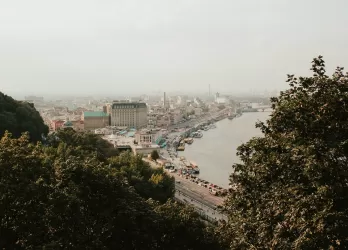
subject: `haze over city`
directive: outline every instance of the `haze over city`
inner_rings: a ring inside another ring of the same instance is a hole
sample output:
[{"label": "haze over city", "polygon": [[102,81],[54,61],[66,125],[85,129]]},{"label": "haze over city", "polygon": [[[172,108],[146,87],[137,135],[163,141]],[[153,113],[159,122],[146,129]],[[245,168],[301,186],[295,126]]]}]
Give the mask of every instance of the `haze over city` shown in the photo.
[{"label": "haze over city", "polygon": [[81,0],[56,2],[40,0],[24,1],[3,1],[0,5],[0,87],[5,93],[22,98],[26,94],[34,94],[46,96],[63,95],[130,95],[159,93],[165,91],[170,92],[207,93],[209,83],[213,92],[242,93],[267,90],[282,89],[286,87],[285,81],[287,73],[308,75],[310,59],[320,54],[324,55],[329,68],[348,64],[346,45],[348,41],[345,28],[348,18],[345,12],[348,7],[348,2],[341,0],[319,2],[314,0],[300,1],[271,0],[263,1],[217,1],[195,0],[169,1],[91,1]]}]

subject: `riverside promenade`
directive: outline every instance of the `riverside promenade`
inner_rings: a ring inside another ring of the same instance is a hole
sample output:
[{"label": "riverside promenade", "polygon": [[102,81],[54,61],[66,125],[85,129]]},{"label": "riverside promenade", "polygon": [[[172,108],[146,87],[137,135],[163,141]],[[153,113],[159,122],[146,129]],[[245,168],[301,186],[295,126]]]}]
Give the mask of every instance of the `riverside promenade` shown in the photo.
[{"label": "riverside promenade", "polygon": [[[207,188],[205,188],[194,183],[175,173],[166,173],[175,178],[175,188],[176,190],[175,195],[175,199],[180,202],[193,206],[197,212],[207,219],[211,221],[223,220],[227,220],[226,216],[218,211],[217,206],[223,205],[224,198],[212,195]],[[149,163],[151,167],[156,168],[161,168],[160,165],[148,159],[144,158],[143,160]]]}]

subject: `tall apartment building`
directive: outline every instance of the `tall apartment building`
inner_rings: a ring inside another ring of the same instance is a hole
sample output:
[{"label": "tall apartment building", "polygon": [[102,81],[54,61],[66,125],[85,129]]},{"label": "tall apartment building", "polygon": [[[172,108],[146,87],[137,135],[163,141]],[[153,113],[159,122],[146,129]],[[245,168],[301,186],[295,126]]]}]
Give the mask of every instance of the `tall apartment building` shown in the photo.
[{"label": "tall apartment building", "polygon": [[142,128],[147,126],[147,107],[146,103],[135,102],[123,101],[116,101],[112,103],[111,118],[111,126],[126,127],[136,128],[137,129]]}]

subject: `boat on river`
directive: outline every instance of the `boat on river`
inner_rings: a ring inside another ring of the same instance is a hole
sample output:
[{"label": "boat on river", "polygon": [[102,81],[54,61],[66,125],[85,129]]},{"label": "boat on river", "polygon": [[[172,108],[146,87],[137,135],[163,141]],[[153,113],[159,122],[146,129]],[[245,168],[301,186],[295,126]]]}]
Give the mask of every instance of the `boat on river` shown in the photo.
[{"label": "boat on river", "polygon": [[199,131],[195,132],[193,132],[190,136],[194,138],[202,138],[203,136],[203,134]]},{"label": "boat on river", "polygon": [[212,129],[216,128],[216,125],[215,124],[211,124],[210,127]]},{"label": "boat on river", "polygon": [[177,148],[177,151],[184,151],[185,149],[185,141],[183,140],[181,140]]},{"label": "boat on river", "polygon": [[193,138],[190,137],[183,140],[188,144],[192,144],[193,142]]},{"label": "boat on river", "polygon": [[190,162],[190,163],[192,170],[193,174],[199,174],[200,173],[200,169],[199,169],[197,164],[194,162]]}]

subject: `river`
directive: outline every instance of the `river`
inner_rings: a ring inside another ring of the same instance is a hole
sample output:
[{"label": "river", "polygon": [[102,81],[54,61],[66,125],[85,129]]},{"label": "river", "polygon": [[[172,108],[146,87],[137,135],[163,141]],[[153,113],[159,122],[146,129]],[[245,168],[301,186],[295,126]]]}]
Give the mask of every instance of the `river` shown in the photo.
[{"label": "river", "polygon": [[206,131],[203,131],[203,137],[195,139],[192,145],[186,144],[186,148],[185,151],[179,152],[179,156],[184,156],[187,160],[196,162],[201,171],[199,175],[200,178],[221,186],[227,188],[229,184],[229,176],[232,171],[232,164],[240,162],[239,158],[236,154],[238,146],[256,136],[262,136],[261,131],[254,126],[257,121],[265,121],[271,113],[269,112],[257,112],[255,113],[245,113],[241,116],[232,120],[225,119],[216,123],[217,128]]}]

